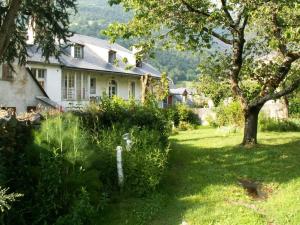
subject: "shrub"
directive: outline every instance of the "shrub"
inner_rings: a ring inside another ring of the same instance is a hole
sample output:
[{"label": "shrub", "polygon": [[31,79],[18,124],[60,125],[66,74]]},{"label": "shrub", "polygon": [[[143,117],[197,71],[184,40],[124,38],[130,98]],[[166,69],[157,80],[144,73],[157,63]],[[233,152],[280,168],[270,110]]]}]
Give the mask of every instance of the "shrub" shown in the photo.
[{"label": "shrub", "polygon": [[295,131],[300,131],[300,120],[292,119],[281,120],[272,118],[268,118],[264,115],[262,113],[259,118],[259,129],[262,131],[276,131],[280,132]]},{"label": "shrub", "polygon": [[224,104],[218,105],[220,106],[216,108],[216,120],[214,121],[214,125],[219,127],[224,126],[228,126],[232,125],[235,126],[242,127],[244,123],[244,117],[242,109],[239,102],[234,101],[226,105]]},{"label": "shrub", "polygon": [[166,146],[160,142],[160,134],[158,131],[154,131],[150,132],[146,130],[133,129],[131,132],[133,139],[133,144],[130,152],[124,152],[124,161],[125,189],[130,193],[136,195],[143,195],[152,191],[157,187],[161,179],[167,163],[168,150],[168,146]]},{"label": "shrub", "polygon": [[37,208],[32,215],[34,223],[43,223],[47,221],[51,223],[55,222],[56,218],[63,215],[69,211],[72,203],[84,186],[92,195],[93,199],[99,199],[102,191],[102,182],[98,177],[98,173],[90,165],[88,160],[95,150],[92,145],[92,141],[87,132],[81,128],[81,124],[80,119],[69,113],[61,115],[48,118],[43,122],[40,129],[34,133],[34,144],[27,146],[27,154],[30,158],[31,164],[29,168],[32,177],[37,181],[32,199]]},{"label": "shrub", "polygon": [[85,127],[89,130],[93,130],[95,132],[105,129],[113,128],[120,128],[129,129],[136,126],[142,129],[156,130],[161,132],[163,138],[167,139],[170,134],[171,130],[171,126],[170,122],[163,113],[163,109],[158,108],[156,105],[148,103],[150,104],[143,106],[138,104],[133,101],[125,102],[124,100],[117,98],[110,99],[104,98],[99,105],[93,105],[83,112],[76,112],[81,118]]},{"label": "shrub", "polygon": [[127,193],[135,195],[143,195],[152,191],[157,187],[162,176],[162,174],[166,166],[168,150],[168,139],[171,129],[170,123],[163,113],[163,109],[158,108],[155,104],[150,103],[144,106],[132,102],[126,102],[117,98],[111,99],[105,99],[98,105],[94,105],[83,112],[76,113],[82,120],[84,129],[88,131],[93,140],[93,144],[97,149],[91,157],[92,167],[99,171],[99,179],[103,182],[105,191],[110,192],[118,187],[116,163],[116,146],[122,146],[126,149],[123,137],[124,133],[130,133],[133,143],[132,147],[130,152],[124,151],[124,170],[125,180],[124,189]]},{"label": "shrub", "polygon": [[[159,183],[167,163],[170,128],[170,123],[160,109],[153,104],[142,106],[131,102],[127,103],[118,99],[106,100],[99,105],[95,105],[83,112],[61,114],[45,115],[45,119],[38,130],[32,132],[30,127],[19,126],[18,122],[14,120],[10,124],[0,125],[0,160],[1,175],[0,184],[11,187],[12,192],[23,193],[24,197],[14,205],[3,220],[7,224],[92,224],[91,217],[95,209],[102,208],[109,197],[119,190],[117,178],[116,159],[116,147],[120,145],[124,150],[123,154],[125,181],[123,190],[128,194],[138,196],[144,195],[154,190]],[[131,151],[125,151],[125,142],[123,138],[123,133],[130,133],[133,141]]]},{"label": "shrub", "polygon": [[90,203],[90,197],[88,192],[83,188],[82,189],[78,197],[75,201],[73,206],[71,208],[70,213],[66,215],[61,217],[56,221],[55,225],[71,225],[69,224],[76,225],[80,225],[93,224],[94,220],[96,216],[96,212],[95,207],[93,207]]},{"label": "shrub", "polygon": [[166,109],[165,110],[165,114],[167,119],[173,122],[174,126],[177,127],[179,126],[181,122],[190,123],[188,124],[197,125],[199,124],[199,119],[198,117],[191,108],[188,107],[184,104],[177,104],[173,106]]},{"label": "shrub", "polygon": [[300,99],[296,97],[297,98],[292,99],[289,103],[289,114],[293,117],[295,117],[300,118]]},{"label": "shrub", "polygon": [[23,195],[19,193],[7,193],[9,189],[10,188],[2,188],[0,185],[0,212],[3,213],[11,208],[11,203],[15,202],[18,198],[22,197]]}]

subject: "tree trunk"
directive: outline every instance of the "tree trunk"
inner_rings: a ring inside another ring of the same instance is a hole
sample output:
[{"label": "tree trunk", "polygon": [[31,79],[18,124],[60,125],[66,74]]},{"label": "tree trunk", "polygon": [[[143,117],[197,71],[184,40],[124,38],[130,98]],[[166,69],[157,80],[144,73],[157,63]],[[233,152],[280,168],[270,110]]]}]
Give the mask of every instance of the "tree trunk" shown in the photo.
[{"label": "tree trunk", "polygon": [[253,145],[257,144],[257,139],[258,121],[258,115],[260,111],[261,107],[255,106],[257,107],[253,107],[244,111],[245,123],[244,128],[244,132],[243,145]]},{"label": "tree trunk", "polygon": [[285,108],[284,109],[284,115],[285,119],[288,119],[289,117],[289,100],[287,96],[283,96],[283,103]]}]

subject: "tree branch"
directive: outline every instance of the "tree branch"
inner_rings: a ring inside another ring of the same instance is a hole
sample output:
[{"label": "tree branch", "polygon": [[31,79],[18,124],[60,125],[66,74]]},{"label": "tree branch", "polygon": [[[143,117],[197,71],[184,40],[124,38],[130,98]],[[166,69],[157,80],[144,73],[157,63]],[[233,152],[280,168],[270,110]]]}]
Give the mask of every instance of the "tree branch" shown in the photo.
[{"label": "tree branch", "polygon": [[272,20],[274,27],[274,35],[277,40],[279,43],[279,49],[281,53],[285,56],[287,53],[287,48],[286,44],[283,43],[282,30],[279,24],[278,17],[277,19],[277,14],[275,11],[272,15]]},{"label": "tree branch", "polygon": [[229,11],[228,10],[227,5],[227,1],[225,0],[221,0],[222,6],[222,8],[226,16],[229,21],[230,24],[232,28],[235,28],[235,23]]},{"label": "tree branch", "polygon": [[233,44],[233,41],[224,37],[224,36],[214,31],[207,29],[209,28],[204,27],[203,30],[208,33],[211,33],[212,35],[213,36],[221,41],[226,44],[231,45]]},{"label": "tree branch", "polygon": [[3,58],[3,56],[7,48],[10,38],[14,32],[15,26],[15,21],[19,11],[21,7],[21,4],[22,0],[12,0],[10,3],[10,5],[7,13],[4,19],[0,29],[0,58]]},{"label": "tree branch", "polygon": [[248,21],[248,16],[246,16],[243,23],[242,27],[238,29],[235,28],[235,29],[232,33],[234,37],[233,43],[232,45],[233,49],[232,56],[232,67],[230,73],[231,87],[234,95],[238,97],[241,101],[244,108],[245,110],[248,106],[248,103],[246,98],[245,95],[241,89],[239,85],[239,77],[240,73],[243,63],[243,57],[245,41],[245,37],[244,30],[245,32],[245,27]]},{"label": "tree branch", "polygon": [[187,9],[191,12],[192,12],[202,15],[206,17],[209,17],[210,15],[209,13],[205,12],[202,11],[196,8],[190,4],[185,1],[186,0],[181,0],[182,4],[186,6]]},{"label": "tree branch", "polygon": [[278,92],[276,92],[272,94],[271,93],[263,97],[256,100],[249,104],[249,107],[254,107],[258,105],[261,105],[270,100],[272,100],[280,98],[291,93],[299,87],[300,87],[300,78],[298,78],[289,86]]},{"label": "tree branch", "polygon": [[291,68],[293,62],[294,62],[300,58],[300,53],[288,53],[293,55],[289,56],[286,56],[283,62],[278,69],[278,70],[277,74],[274,74],[274,76],[270,76],[270,80],[269,78],[264,84],[264,86],[261,92],[262,97],[263,96],[268,94],[268,90],[266,89],[269,89],[269,91],[276,90],[288,74]]}]

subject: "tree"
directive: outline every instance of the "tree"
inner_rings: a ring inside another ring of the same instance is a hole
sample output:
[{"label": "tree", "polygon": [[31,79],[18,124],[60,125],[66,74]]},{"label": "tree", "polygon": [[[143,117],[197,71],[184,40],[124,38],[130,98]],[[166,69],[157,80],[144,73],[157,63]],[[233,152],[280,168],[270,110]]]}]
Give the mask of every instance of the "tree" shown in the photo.
[{"label": "tree", "polygon": [[228,57],[224,54],[213,54],[213,55],[206,57],[202,59],[199,65],[200,75],[199,80],[196,84],[196,86],[198,93],[203,93],[207,97],[211,99],[216,107],[225,99],[232,96],[230,92],[228,92],[229,88],[230,88],[230,84],[227,78],[228,70],[230,63]]},{"label": "tree", "polygon": [[[227,76],[231,87],[232,93],[240,102],[244,112],[245,119],[243,144],[257,144],[257,136],[258,114],[265,102],[272,99],[277,99],[294,91],[300,84],[300,74],[295,72],[300,56],[299,44],[300,40],[299,30],[300,6],[299,1],[289,0],[205,0],[201,1],[193,0],[134,0],[110,0],[110,4],[121,4],[128,10],[133,10],[134,18],[126,24],[112,24],[105,33],[110,36],[113,42],[118,37],[126,38],[137,37],[140,41],[139,46],[143,46],[144,51],[150,51],[156,43],[166,46],[198,51],[209,48],[216,43],[228,49],[226,53],[230,59],[230,63]],[[276,57],[269,60],[272,55]],[[247,89],[251,86],[251,92]]]},{"label": "tree", "polygon": [[35,33],[35,43],[42,51],[42,55],[47,59],[51,56],[58,57],[61,53],[61,48],[63,45],[71,35],[69,28],[70,23],[69,18],[72,12],[76,12],[76,0],[26,0],[0,0],[0,63],[6,62],[11,63],[16,59],[22,64],[26,64],[27,50],[27,30],[30,25],[34,25]]}]

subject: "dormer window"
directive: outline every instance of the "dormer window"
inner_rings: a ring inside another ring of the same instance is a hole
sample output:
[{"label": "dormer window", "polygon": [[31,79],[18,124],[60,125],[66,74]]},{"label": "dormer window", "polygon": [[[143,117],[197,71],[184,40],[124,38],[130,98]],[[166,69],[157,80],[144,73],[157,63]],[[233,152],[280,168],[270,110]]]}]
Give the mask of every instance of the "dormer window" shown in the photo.
[{"label": "dormer window", "polygon": [[108,57],[108,62],[112,64],[115,63],[116,57],[116,51],[110,50],[108,54],[109,54]]},{"label": "dormer window", "polygon": [[83,46],[78,44],[74,45],[74,58],[83,58]]},{"label": "dormer window", "polygon": [[143,63],[142,64],[142,60],[137,59],[136,62],[136,67],[137,67],[141,68]]}]

